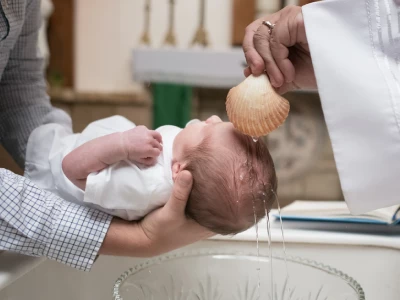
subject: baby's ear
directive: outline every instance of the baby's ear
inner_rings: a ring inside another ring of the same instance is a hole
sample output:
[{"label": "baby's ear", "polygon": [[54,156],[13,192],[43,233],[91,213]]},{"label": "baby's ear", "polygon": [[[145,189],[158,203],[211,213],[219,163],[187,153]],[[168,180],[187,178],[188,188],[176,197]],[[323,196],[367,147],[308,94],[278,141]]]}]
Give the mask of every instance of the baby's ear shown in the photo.
[{"label": "baby's ear", "polygon": [[175,183],[176,178],[177,178],[179,173],[185,169],[186,165],[186,164],[181,162],[175,161],[172,165],[172,178]]},{"label": "baby's ear", "polygon": [[174,162],[172,165],[172,178],[174,183],[179,173],[182,169],[181,168],[181,163],[179,162]]}]

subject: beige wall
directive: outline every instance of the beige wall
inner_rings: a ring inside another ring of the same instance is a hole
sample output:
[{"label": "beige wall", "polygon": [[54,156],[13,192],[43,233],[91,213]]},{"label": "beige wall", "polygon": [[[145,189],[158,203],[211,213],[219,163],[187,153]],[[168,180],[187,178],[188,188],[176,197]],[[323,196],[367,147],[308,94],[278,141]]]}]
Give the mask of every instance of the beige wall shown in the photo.
[{"label": "beige wall", "polygon": [[[125,92],[137,89],[138,85],[133,82],[131,71],[131,49],[138,45],[143,26],[143,10],[144,0],[88,0],[82,1],[76,0],[76,27],[75,61],[76,65],[75,72],[75,86],[78,91],[117,92]],[[209,32],[209,38],[214,48],[224,48],[229,46],[231,37],[231,0],[208,0],[206,24],[208,28],[213,28]],[[176,30],[178,46],[183,48],[189,45],[198,23],[198,0],[176,0]],[[155,47],[159,47],[162,43],[166,32],[167,22],[167,0],[152,0],[153,12],[151,16],[151,36]]]}]

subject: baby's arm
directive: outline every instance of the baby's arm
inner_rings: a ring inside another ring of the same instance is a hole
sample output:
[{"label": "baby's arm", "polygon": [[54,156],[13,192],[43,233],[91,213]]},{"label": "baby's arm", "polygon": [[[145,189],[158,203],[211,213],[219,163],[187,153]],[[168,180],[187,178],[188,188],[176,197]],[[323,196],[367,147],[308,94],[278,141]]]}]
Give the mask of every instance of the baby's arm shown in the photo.
[{"label": "baby's arm", "polygon": [[139,126],[127,131],[114,133],[98,138],[92,140],[71,151],[63,160],[62,167],[64,173],[70,181],[83,190],[86,188],[86,179],[90,173],[97,172],[113,164],[126,159],[135,162],[141,163],[149,166],[155,163],[162,150],[162,140],[161,136],[158,132],[148,129],[144,126]]}]

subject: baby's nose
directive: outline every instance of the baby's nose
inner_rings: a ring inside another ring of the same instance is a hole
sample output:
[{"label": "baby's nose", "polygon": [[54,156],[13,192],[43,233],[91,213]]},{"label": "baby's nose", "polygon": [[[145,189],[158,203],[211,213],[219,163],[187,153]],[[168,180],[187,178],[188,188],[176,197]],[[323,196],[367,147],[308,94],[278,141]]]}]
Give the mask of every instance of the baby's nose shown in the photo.
[{"label": "baby's nose", "polygon": [[186,126],[191,125],[202,121],[198,120],[200,119],[194,119],[190,121],[186,124]]}]

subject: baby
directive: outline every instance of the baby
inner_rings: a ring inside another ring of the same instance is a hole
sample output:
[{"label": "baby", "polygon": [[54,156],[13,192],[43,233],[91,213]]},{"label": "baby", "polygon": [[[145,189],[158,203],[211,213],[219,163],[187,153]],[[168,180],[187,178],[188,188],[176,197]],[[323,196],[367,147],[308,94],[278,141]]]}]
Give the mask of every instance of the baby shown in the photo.
[{"label": "baby", "polygon": [[[74,135],[74,138],[64,139],[63,151],[52,157],[51,164],[62,163],[63,179],[56,177],[55,182],[69,181],[74,184],[65,193],[74,194],[77,200],[94,205],[109,213],[127,220],[137,220],[166,203],[172,191],[173,182],[182,170],[189,170],[193,177],[193,186],[186,209],[188,216],[215,233],[224,235],[235,234],[249,228],[262,218],[272,205],[277,185],[273,162],[264,142],[260,140],[256,143],[250,138],[238,132],[231,123],[222,121],[219,117],[214,116],[203,122],[193,120],[183,129],[173,126],[162,126],[154,131],[142,126],[137,126],[123,117],[116,116],[91,123],[82,133]],[[60,183],[58,189],[68,189],[68,185]]]}]

